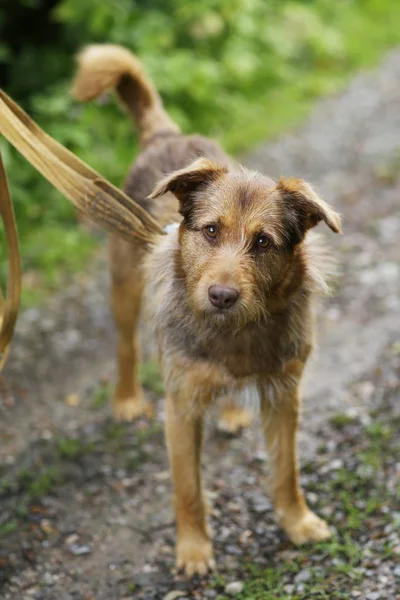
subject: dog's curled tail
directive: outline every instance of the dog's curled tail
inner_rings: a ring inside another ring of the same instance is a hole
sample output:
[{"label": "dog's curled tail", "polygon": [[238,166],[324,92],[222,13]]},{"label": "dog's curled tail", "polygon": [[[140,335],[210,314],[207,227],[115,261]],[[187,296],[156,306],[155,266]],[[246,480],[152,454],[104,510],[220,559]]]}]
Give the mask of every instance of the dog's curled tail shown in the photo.
[{"label": "dog's curled tail", "polygon": [[129,50],[117,45],[102,44],[86,46],[77,56],[78,67],[71,92],[74,98],[80,101],[87,101],[99,97],[110,89],[115,88],[122,102],[126,106],[134,121],[138,130],[140,142],[143,147],[153,135],[159,132],[179,132],[178,126],[170,119],[163,106],[160,96],[138,60]]}]

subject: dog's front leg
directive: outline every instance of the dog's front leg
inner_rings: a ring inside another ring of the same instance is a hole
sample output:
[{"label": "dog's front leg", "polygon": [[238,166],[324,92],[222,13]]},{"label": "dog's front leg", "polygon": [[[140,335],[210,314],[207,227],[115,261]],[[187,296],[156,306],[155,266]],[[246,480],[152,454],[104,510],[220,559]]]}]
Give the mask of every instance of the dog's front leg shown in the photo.
[{"label": "dog's front leg", "polygon": [[189,402],[182,401],[167,396],[166,405],[166,436],[173,479],[175,495],[175,506],[177,525],[177,543],[176,548],[178,568],[183,568],[189,577],[196,573],[203,575],[214,566],[212,545],[206,522],[205,508],[202,494],[200,469],[202,437],[202,415],[194,412]]},{"label": "dog's front leg", "polygon": [[331,537],[327,524],[310,510],[307,505],[300,487],[296,453],[296,435],[298,424],[300,400],[297,386],[286,392],[272,404],[266,398],[262,398],[262,419],[265,438],[271,466],[271,489],[277,517],[279,521],[293,543],[298,544],[321,541]]}]

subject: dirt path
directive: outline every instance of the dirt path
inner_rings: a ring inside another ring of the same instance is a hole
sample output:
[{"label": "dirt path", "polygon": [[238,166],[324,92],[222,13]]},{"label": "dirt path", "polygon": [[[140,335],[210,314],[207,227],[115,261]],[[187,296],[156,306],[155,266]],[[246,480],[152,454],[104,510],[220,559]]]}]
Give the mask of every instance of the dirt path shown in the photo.
[{"label": "dirt path", "polygon": [[[169,571],[173,563],[173,530],[169,497],[170,489],[162,432],[162,402],[158,401],[158,416],[153,426],[143,423],[118,427],[111,422],[102,384],[113,377],[114,332],[108,309],[108,276],[102,258],[89,276],[84,274],[71,288],[51,300],[45,310],[30,309],[20,320],[9,363],[0,383],[0,452],[4,485],[0,490],[3,508],[0,514],[0,566],[4,573],[4,598],[35,598],[45,600],[147,598],[163,598],[169,589],[184,590],[185,597],[217,598],[217,591],[172,580]],[[355,440],[369,418],[369,410],[382,406],[377,397],[377,376],[384,397],[390,387],[392,402],[384,409],[392,414],[397,387],[396,345],[400,329],[400,51],[393,52],[375,72],[358,77],[342,95],[322,102],[302,129],[260,148],[245,160],[251,166],[279,177],[280,173],[305,177],[344,215],[344,236],[331,240],[331,248],[341,261],[342,275],[333,297],[322,304],[319,347],[307,373],[301,446],[303,460],[307,466],[324,439],[328,445],[326,462],[336,460],[336,447],[342,443],[342,434],[329,425],[329,417],[340,412],[359,417]],[[270,504],[263,493],[265,455],[257,428],[232,441],[214,436],[211,425],[204,464],[214,506],[217,554],[224,573],[237,570],[245,558],[266,565],[270,549],[294,553],[272,521]],[[358,598],[396,599],[395,583],[386,580],[386,596],[367,596],[373,588],[361,590]],[[256,546],[246,545],[252,536],[254,516],[261,518]],[[385,351],[391,358],[386,367]]]}]

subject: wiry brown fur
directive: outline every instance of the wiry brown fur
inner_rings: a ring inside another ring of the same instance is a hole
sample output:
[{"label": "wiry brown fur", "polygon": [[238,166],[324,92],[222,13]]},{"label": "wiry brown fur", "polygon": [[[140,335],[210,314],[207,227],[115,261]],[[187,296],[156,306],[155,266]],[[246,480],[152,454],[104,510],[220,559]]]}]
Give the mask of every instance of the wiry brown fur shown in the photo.
[{"label": "wiry brown fur", "polygon": [[[211,539],[206,525],[201,487],[200,460],[203,412],[219,399],[228,399],[225,415],[228,425],[248,422],[248,413],[232,404],[234,397],[258,397],[266,441],[271,460],[271,489],[277,514],[290,538],[296,543],[321,540],[329,536],[328,526],[308,509],[298,483],[295,443],[299,409],[299,386],[304,366],[312,348],[314,331],[312,308],[313,295],[325,284],[318,258],[321,254],[308,231],[322,220],[335,232],[340,232],[340,217],[301,179],[282,179],[278,182],[234,165],[216,144],[199,136],[182,136],[163,110],[160,98],[135,58],[126,50],[113,46],[87,48],[80,56],[80,67],[73,91],[80,100],[95,97],[114,86],[134,118],[140,133],[142,151],[127,179],[125,190],[164,224],[179,221],[179,229],[156,241],[150,254],[112,237],[110,245],[114,311],[119,331],[119,379],[114,406],[116,418],[131,418],[150,410],[144,399],[137,379],[138,349],[136,330],[143,289],[146,288],[146,303],[155,327],[165,382],[167,415],[166,434],[175,489],[177,524],[177,564],[189,574],[206,572],[213,564]],[[214,285],[236,292],[235,303],[228,308],[220,308],[211,301],[210,291]]]}]

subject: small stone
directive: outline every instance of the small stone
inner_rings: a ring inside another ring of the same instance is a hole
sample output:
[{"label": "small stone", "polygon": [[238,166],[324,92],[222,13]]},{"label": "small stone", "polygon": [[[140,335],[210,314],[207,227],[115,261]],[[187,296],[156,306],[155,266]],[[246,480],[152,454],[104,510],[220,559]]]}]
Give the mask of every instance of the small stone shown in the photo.
[{"label": "small stone", "polygon": [[306,569],[302,569],[296,576],[295,579],[296,583],[304,582],[308,581],[312,578],[312,574],[310,570]]},{"label": "small stone", "polygon": [[287,594],[292,594],[294,592],[295,586],[292,584],[288,584],[284,586],[284,589]]},{"label": "small stone", "polygon": [[381,596],[382,597],[380,592],[371,592],[366,596],[366,600],[380,600]]},{"label": "small stone", "polygon": [[307,498],[311,505],[312,504],[316,504],[318,500],[318,496],[316,493],[312,492],[308,492],[307,494]]},{"label": "small stone", "polygon": [[69,552],[73,555],[75,556],[79,556],[86,555],[91,553],[91,549],[86,545],[72,544],[68,547]]},{"label": "small stone", "polygon": [[272,506],[269,500],[263,496],[261,495],[253,498],[252,505],[253,503],[253,510],[258,514],[262,514],[270,510],[271,510]]},{"label": "small stone", "polygon": [[169,592],[164,596],[163,600],[175,600],[184,596],[185,596],[185,592],[181,590],[173,590]]},{"label": "small stone", "polygon": [[225,593],[226,593],[233,596],[239,594],[243,591],[244,587],[244,583],[239,581],[235,581],[230,583],[225,586]]},{"label": "small stone", "polygon": [[226,506],[229,511],[236,513],[240,513],[242,509],[241,503],[230,501]]},{"label": "small stone", "polygon": [[246,530],[241,533],[240,538],[239,538],[241,543],[246,543],[249,538],[253,535],[253,532],[250,530]]},{"label": "small stone", "polygon": [[230,544],[226,546],[226,551],[227,553],[232,555],[241,556],[243,553],[241,549],[237,546],[232,544]]},{"label": "small stone", "polygon": [[78,541],[79,537],[76,533],[69,535],[65,540],[65,544],[69,546],[70,545],[74,544]]},{"label": "small stone", "polygon": [[344,464],[342,459],[334,459],[329,465],[330,469],[333,470],[337,470],[342,468]]},{"label": "small stone", "polygon": [[47,572],[44,575],[44,584],[48,586],[52,586],[54,585],[54,581],[52,576],[51,573]]},{"label": "small stone", "polygon": [[393,571],[394,576],[400,578],[400,566],[396,566]]},{"label": "small stone", "polygon": [[262,450],[259,450],[255,452],[253,456],[253,460],[254,462],[265,463],[267,460],[267,454],[266,452]]},{"label": "small stone", "polygon": [[143,573],[147,573],[146,574],[154,572],[156,569],[155,567],[150,564],[145,564],[142,569]]},{"label": "small stone", "polygon": [[153,478],[157,481],[166,481],[170,479],[170,472],[169,470],[165,470],[165,471],[158,472],[153,475]]},{"label": "small stone", "polygon": [[40,527],[43,532],[49,535],[56,533],[56,531],[53,527],[51,523],[48,519],[42,519],[41,524],[40,522]]}]

